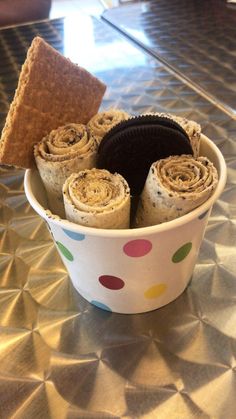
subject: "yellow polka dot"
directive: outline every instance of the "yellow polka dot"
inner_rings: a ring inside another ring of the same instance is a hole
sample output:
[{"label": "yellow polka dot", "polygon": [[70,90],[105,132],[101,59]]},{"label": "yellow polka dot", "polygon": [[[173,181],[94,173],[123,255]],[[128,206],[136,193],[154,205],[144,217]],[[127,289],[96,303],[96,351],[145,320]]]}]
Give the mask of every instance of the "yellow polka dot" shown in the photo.
[{"label": "yellow polka dot", "polygon": [[146,298],[153,299],[151,298],[156,298],[160,296],[166,291],[167,285],[163,283],[159,283],[161,284],[155,285],[146,290],[144,294]]}]

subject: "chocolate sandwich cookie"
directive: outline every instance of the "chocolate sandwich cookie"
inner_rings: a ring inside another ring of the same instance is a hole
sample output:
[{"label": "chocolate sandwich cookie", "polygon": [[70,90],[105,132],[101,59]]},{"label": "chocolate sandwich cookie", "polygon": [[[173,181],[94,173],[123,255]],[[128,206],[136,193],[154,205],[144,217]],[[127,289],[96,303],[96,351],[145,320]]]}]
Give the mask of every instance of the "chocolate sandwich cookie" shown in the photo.
[{"label": "chocolate sandwich cookie", "polygon": [[123,176],[127,181],[130,187],[132,195],[139,195],[142,190],[151,165],[154,162],[172,155],[193,154],[192,147],[188,136],[182,127],[174,121],[166,117],[154,115],[141,115],[143,116],[134,117],[119,123],[106,134],[100,144],[98,151],[97,167],[106,169],[113,173],[117,172]]}]

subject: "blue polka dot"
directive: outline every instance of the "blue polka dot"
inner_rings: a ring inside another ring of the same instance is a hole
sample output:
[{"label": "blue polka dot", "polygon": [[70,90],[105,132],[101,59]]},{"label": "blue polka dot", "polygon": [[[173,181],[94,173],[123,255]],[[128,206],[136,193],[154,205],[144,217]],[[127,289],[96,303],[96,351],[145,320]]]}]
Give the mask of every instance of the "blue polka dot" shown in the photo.
[{"label": "blue polka dot", "polygon": [[92,304],[99,308],[107,311],[112,312],[112,310],[106,305],[98,301],[94,300],[92,300],[91,303]]},{"label": "blue polka dot", "polygon": [[209,210],[208,210],[204,212],[197,218],[200,220],[204,218],[207,214]]},{"label": "blue polka dot", "polygon": [[68,236],[72,239],[74,240],[81,241],[85,239],[85,235],[83,234],[78,233],[65,229],[63,229],[63,230],[67,236]]}]

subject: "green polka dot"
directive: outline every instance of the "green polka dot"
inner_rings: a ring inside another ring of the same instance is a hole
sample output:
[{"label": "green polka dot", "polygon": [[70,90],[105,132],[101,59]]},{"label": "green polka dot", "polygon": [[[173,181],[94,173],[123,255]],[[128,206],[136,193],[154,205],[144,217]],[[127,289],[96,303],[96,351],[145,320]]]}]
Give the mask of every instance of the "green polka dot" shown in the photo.
[{"label": "green polka dot", "polygon": [[178,249],[174,254],[172,258],[172,262],[174,263],[178,263],[182,261],[188,255],[191,250],[192,246],[192,243],[190,242],[188,242]]},{"label": "green polka dot", "polygon": [[57,241],[56,243],[60,251],[63,255],[65,257],[70,261],[73,261],[74,259],[74,258],[70,251],[61,243]]}]

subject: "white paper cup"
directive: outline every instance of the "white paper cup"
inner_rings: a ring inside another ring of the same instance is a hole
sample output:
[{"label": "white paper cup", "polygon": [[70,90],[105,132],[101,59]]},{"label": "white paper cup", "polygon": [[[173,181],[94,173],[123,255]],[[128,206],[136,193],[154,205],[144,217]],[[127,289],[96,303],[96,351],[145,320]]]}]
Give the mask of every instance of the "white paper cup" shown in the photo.
[{"label": "white paper cup", "polygon": [[206,156],[214,163],[219,175],[219,182],[212,196],[201,206],[189,213],[177,219],[158,225],[137,229],[113,230],[98,229],[81,226],[62,219],[57,220],[49,216],[45,209],[47,208],[45,192],[37,170],[27,170],[25,176],[25,189],[26,195],[32,207],[48,224],[53,238],[75,288],[83,297],[91,303],[106,310],[119,313],[138,313],[147,312],[162,307],[177,298],[185,289],[191,278],[212,206],[223,190],[226,182],[226,165],[222,154],[212,141],[202,135],[201,140],[200,155]]}]

